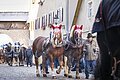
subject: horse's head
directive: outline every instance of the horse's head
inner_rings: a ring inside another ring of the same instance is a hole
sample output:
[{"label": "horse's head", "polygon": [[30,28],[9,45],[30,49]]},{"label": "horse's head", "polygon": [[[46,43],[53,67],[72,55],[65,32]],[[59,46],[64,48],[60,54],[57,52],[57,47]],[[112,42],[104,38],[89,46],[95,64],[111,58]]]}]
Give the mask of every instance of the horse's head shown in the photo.
[{"label": "horse's head", "polygon": [[19,53],[20,51],[21,46],[20,43],[15,43],[14,50],[15,52]]},{"label": "horse's head", "polygon": [[73,35],[75,43],[75,44],[80,45],[82,42],[82,29],[83,25],[79,26],[77,25],[76,24],[74,30]]},{"label": "horse's head", "polygon": [[55,25],[57,26],[52,26],[53,30],[53,38],[55,45],[57,45],[62,42],[62,36],[61,29],[62,25]]},{"label": "horse's head", "polygon": [[4,54],[7,50],[7,44],[3,45],[3,52]]}]

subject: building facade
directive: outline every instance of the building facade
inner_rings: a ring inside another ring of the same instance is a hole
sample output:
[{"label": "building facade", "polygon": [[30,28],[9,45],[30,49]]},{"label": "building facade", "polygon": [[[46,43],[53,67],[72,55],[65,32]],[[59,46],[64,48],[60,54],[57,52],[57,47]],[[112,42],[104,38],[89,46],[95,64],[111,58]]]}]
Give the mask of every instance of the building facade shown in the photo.
[{"label": "building facade", "polygon": [[83,25],[83,38],[86,38],[86,34],[89,32],[91,32],[91,30],[97,10],[100,3],[100,0],[32,0],[31,11],[30,9],[30,14],[32,17],[32,19],[29,15],[29,19],[28,22],[30,25],[30,39],[33,40],[37,37],[39,36],[43,36],[48,37],[50,32],[50,29],[49,24],[54,24],[54,16],[57,15],[58,15],[59,19],[59,24],[62,24],[63,26],[62,31],[63,29],[63,34],[69,33],[70,32],[70,28],[74,25]]}]

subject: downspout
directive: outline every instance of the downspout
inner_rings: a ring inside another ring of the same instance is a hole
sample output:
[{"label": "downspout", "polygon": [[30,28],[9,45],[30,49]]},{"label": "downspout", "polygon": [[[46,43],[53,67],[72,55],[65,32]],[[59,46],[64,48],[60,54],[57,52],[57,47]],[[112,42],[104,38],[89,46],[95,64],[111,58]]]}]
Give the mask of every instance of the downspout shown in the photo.
[{"label": "downspout", "polygon": [[71,27],[77,23],[78,18],[81,6],[82,2],[82,0],[78,0],[76,9],[74,17],[72,24],[72,26]]},{"label": "downspout", "polygon": [[69,0],[66,0],[66,28],[67,40],[68,42],[69,30]]}]

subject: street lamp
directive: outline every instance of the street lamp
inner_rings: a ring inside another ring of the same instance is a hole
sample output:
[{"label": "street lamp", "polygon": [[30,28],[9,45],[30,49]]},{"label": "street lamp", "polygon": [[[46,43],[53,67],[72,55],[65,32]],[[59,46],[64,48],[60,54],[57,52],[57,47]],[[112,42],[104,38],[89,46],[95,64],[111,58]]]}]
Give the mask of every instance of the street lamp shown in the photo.
[{"label": "street lamp", "polygon": [[42,6],[45,1],[46,0],[39,0],[41,1],[37,3],[40,4]]}]

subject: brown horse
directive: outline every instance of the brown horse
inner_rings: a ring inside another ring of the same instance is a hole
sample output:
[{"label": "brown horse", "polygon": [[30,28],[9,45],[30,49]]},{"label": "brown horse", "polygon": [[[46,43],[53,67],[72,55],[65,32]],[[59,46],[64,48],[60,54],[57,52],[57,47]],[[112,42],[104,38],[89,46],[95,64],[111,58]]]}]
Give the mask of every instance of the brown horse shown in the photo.
[{"label": "brown horse", "polygon": [[59,73],[61,71],[63,63],[62,54],[63,56],[64,49],[62,45],[62,39],[61,32],[59,30],[55,30],[54,32],[53,30],[53,36],[52,41],[48,39],[50,38],[48,38],[40,36],[34,40],[33,44],[33,48],[31,49],[33,49],[33,53],[35,57],[36,70],[36,74],[39,78],[40,74],[39,76],[38,63],[38,59],[41,55],[42,56],[42,60],[43,72],[43,77],[47,77],[45,69],[46,60],[49,58],[50,62],[50,65],[52,73],[52,78],[56,78],[54,71],[54,59],[56,56],[59,60],[60,67],[58,71],[56,72]]},{"label": "brown horse", "polygon": [[72,78],[71,70],[72,62],[73,58],[76,62],[75,61],[76,67],[76,79],[80,79],[79,72],[80,60],[83,54],[83,42],[81,30],[82,30],[82,25],[81,27],[79,26],[75,26],[73,31],[73,35],[67,43],[66,45],[67,49],[66,47],[64,54],[65,53],[64,55],[66,56],[68,60],[67,59],[68,70],[68,74],[64,74],[64,76],[69,76],[67,77]]}]

